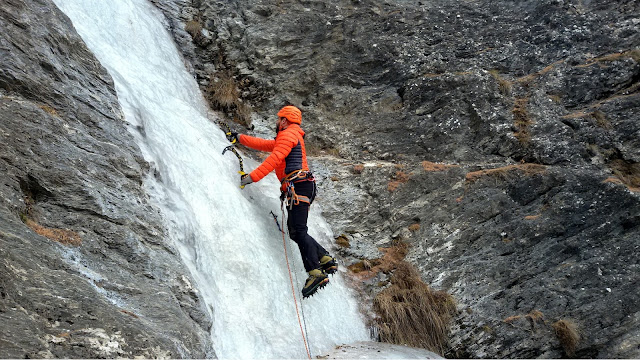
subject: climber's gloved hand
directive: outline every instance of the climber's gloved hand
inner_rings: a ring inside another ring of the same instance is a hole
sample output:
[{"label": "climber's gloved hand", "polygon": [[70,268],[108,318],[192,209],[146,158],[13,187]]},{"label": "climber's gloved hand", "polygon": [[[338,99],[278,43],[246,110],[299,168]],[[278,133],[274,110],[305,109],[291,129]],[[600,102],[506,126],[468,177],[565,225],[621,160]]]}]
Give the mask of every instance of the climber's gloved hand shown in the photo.
[{"label": "climber's gloved hand", "polygon": [[234,144],[240,141],[238,137],[240,135],[236,132],[228,132],[230,133],[226,133],[226,137],[230,143]]},{"label": "climber's gloved hand", "polygon": [[245,175],[241,175],[241,179],[240,184],[241,188],[242,188],[247,185],[252,183],[253,181],[250,175],[248,174],[243,174]]}]

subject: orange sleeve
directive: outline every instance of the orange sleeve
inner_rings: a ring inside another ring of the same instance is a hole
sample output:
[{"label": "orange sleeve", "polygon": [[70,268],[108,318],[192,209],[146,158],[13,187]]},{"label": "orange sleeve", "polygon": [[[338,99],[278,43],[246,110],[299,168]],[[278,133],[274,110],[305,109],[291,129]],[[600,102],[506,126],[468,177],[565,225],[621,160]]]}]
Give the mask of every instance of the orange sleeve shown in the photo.
[{"label": "orange sleeve", "polygon": [[272,153],[263,161],[263,163],[250,173],[252,180],[256,182],[262,179],[282,163],[289,154],[294,146],[296,146],[298,139],[292,131],[285,131],[275,139]]},{"label": "orange sleeve", "polygon": [[263,139],[242,134],[238,136],[241,144],[250,148],[261,151],[270,152],[274,150],[275,140],[271,139],[272,140]]}]

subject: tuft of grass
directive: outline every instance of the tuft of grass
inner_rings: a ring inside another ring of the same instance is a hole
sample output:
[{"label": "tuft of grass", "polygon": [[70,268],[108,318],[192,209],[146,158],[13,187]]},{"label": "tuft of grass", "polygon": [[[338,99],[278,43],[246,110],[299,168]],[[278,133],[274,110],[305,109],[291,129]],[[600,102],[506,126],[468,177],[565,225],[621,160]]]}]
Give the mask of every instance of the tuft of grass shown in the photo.
[{"label": "tuft of grass", "polygon": [[350,247],[350,243],[348,239],[345,235],[341,235],[335,239],[336,244],[344,248],[348,248]]},{"label": "tuft of grass", "polygon": [[393,192],[397,190],[400,186],[401,183],[398,181],[390,181],[388,184],[387,189],[389,192]]},{"label": "tuft of grass", "polygon": [[495,69],[494,69],[489,71],[489,72],[492,76],[498,83],[499,90],[503,95],[508,96],[511,94],[512,84],[513,83],[501,77],[499,71]]},{"label": "tuft of grass", "polygon": [[510,316],[504,319],[503,322],[508,323],[510,323],[523,317],[521,316],[523,315],[512,315],[514,316]]},{"label": "tuft of grass", "polygon": [[616,159],[609,162],[608,164],[611,169],[616,177],[631,191],[636,192],[640,191],[640,164],[632,161],[628,161],[621,159]]},{"label": "tuft of grass", "polygon": [[374,277],[381,272],[386,274],[390,273],[398,267],[408,252],[408,244],[401,241],[396,241],[389,248],[378,248],[384,254],[381,258],[369,260],[370,266],[369,268],[365,268],[363,264],[358,265],[354,264],[356,270],[359,270],[358,278],[362,280],[366,280]]},{"label": "tuft of grass", "polygon": [[454,167],[458,167],[458,165],[452,165],[436,163],[428,161],[422,161],[421,165],[422,165],[423,169],[428,172],[435,172],[444,171],[450,168]]},{"label": "tuft of grass", "polygon": [[607,54],[596,58],[592,58],[584,64],[576,66],[579,67],[587,67],[592,65],[597,64],[602,66],[609,62],[619,61],[623,59],[629,58],[633,59],[636,63],[640,63],[640,49],[635,49],[631,50],[617,53]]},{"label": "tuft of grass", "polygon": [[217,81],[210,83],[207,90],[211,104],[218,110],[222,110],[226,111],[231,109],[239,100],[239,91],[232,76],[229,72],[221,72]]},{"label": "tuft of grass", "polygon": [[529,127],[533,122],[530,118],[527,109],[528,102],[528,98],[516,98],[512,112],[516,130],[513,135],[519,140],[521,144],[527,144],[530,142],[531,138]]},{"label": "tuft of grass", "polygon": [[443,354],[448,341],[449,323],[456,311],[456,305],[452,296],[442,291],[435,291],[423,282],[417,270],[408,263],[403,262],[398,265],[391,278],[391,285],[379,293],[374,300],[374,310],[379,316],[376,321],[381,341],[398,344],[424,348],[437,353]]},{"label": "tuft of grass", "polygon": [[604,129],[611,129],[612,127],[611,122],[608,120],[603,112],[599,110],[597,110],[589,114],[596,120],[596,124],[600,127]]},{"label": "tuft of grass", "polygon": [[38,105],[42,110],[51,115],[56,117],[60,117],[58,113],[54,108],[50,106],[45,104]]},{"label": "tuft of grass", "polygon": [[575,351],[580,340],[580,336],[579,331],[576,324],[572,321],[567,319],[562,319],[552,324],[555,334],[563,348],[566,354],[570,357],[575,356]]},{"label": "tuft of grass", "polygon": [[236,110],[234,116],[234,121],[243,125],[248,128],[249,128],[251,124],[251,120],[252,108],[244,102],[237,101],[236,106]]},{"label": "tuft of grass", "polygon": [[27,215],[21,214],[21,218],[26,225],[38,234],[52,240],[68,246],[79,246],[82,241],[81,237],[77,233],[67,229],[50,228],[39,225],[37,222],[27,217]]},{"label": "tuft of grass", "polygon": [[332,156],[337,158],[341,157],[339,149],[335,148],[336,147],[332,147],[327,149],[326,148],[326,153]]},{"label": "tuft of grass", "polygon": [[139,318],[139,316],[132,312],[127,310],[121,309],[120,311],[125,314],[126,314],[135,318]]},{"label": "tuft of grass", "polygon": [[551,94],[553,95],[549,95],[549,99],[553,101],[554,103],[559,104],[562,102],[562,99],[560,95],[556,94]]},{"label": "tuft of grass", "polygon": [[533,328],[538,323],[536,322],[543,321],[544,319],[544,315],[541,311],[537,310],[532,310],[532,311],[528,313],[525,317],[527,319],[531,322]]},{"label": "tuft of grass", "polygon": [[364,170],[364,165],[362,164],[357,164],[352,167],[351,172],[355,174],[362,174],[362,173]]},{"label": "tuft of grass", "polygon": [[371,261],[369,260],[365,259],[361,261],[348,266],[348,269],[354,273],[359,273],[370,270],[376,265],[379,263],[379,260],[377,259]]},{"label": "tuft of grass", "polygon": [[398,170],[394,176],[393,176],[391,181],[388,184],[387,188],[389,192],[393,192],[397,190],[400,186],[400,185],[408,182],[410,178],[410,174],[405,173],[404,171]]},{"label": "tuft of grass", "polygon": [[[230,70],[221,71],[211,76],[212,79],[217,78],[217,80],[210,82],[206,89],[207,98],[213,109],[225,112],[229,116],[237,123],[241,124],[248,128],[251,126],[251,120],[252,108],[240,98],[240,89]],[[246,81],[241,81],[240,84],[246,84]]]},{"label": "tuft of grass", "polygon": [[467,173],[465,178],[467,182],[472,183],[483,177],[492,177],[504,180],[508,178],[511,173],[518,172],[523,174],[526,176],[531,176],[544,173],[547,169],[544,165],[529,163],[525,163],[523,164],[511,165],[498,168],[481,170]]},{"label": "tuft of grass", "polygon": [[197,42],[201,40],[202,36],[202,30],[203,28],[201,23],[197,20],[189,20],[185,25],[185,31],[191,35],[193,41],[197,43]]}]

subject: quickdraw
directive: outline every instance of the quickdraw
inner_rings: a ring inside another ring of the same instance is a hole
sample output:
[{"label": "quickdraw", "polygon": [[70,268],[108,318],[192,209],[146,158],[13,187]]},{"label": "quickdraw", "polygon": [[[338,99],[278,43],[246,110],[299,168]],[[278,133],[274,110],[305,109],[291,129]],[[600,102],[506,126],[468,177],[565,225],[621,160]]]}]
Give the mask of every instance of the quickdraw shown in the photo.
[{"label": "quickdraw", "polygon": [[[239,161],[240,170],[237,172],[241,175],[246,175],[245,170],[244,172],[243,160],[241,156],[238,152],[235,146],[237,143],[236,139],[233,139],[231,143],[233,144],[228,146],[223,149],[222,154],[224,156],[225,152],[229,151],[233,152],[238,159]],[[219,121],[218,122],[219,125],[224,128],[225,134],[226,135],[231,135],[231,130],[229,126],[225,122]],[[246,186],[242,185],[239,187],[242,189]]]}]

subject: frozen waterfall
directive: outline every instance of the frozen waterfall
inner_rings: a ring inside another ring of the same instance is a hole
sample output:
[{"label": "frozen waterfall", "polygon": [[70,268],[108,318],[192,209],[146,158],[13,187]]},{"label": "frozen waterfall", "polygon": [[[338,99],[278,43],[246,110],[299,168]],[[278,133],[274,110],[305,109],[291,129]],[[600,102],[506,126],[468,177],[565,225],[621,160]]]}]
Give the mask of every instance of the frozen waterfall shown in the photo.
[{"label": "frozen waterfall", "polygon": [[[121,107],[145,157],[159,171],[161,182],[150,177],[145,185],[155,202],[163,209],[169,231],[185,262],[196,280],[211,313],[213,324],[211,336],[217,356],[221,358],[303,358],[307,356],[303,343],[293,301],[281,236],[268,212],[272,210],[279,215],[278,182],[273,175],[240,191],[237,159],[232,155],[221,156],[221,151],[228,143],[222,131],[207,119],[207,107],[195,81],[187,71],[171,37],[162,24],[163,16],[147,0],[53,0],[69,16],[78,32],[113,78]],[[340,274],[331,278],[331,283],[312,298],[302,301],[312,354],[330,351],[337,344],[368,340],[369,336],[351,290],[344,283]],[[328,249],[333,234],[314,208],[309,225],[311,234]],[[296,245],[287,239],[297,276],[297,294],[306,276]],[[255,168],[256,162],[246,161],[247,170]]]}]

